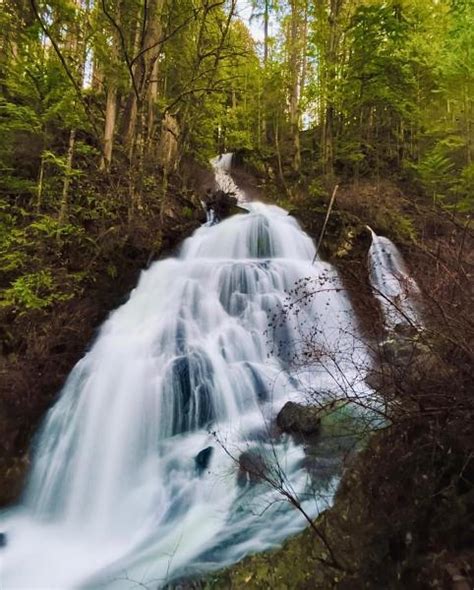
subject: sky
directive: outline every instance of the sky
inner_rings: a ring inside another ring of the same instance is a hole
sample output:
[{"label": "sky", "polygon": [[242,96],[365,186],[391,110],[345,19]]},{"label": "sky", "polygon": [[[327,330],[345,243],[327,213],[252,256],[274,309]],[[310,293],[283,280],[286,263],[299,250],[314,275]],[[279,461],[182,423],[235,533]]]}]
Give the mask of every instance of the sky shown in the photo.
[{"label": "sky", "polygon": [[250,23],[250,18],[252,14],[252,9],[250,0],[237,0],[237,14],[242,20],[248,26],[250,30],[252,35],[256,41],[263,41],[263,23],[257,19],[253,19]]}]

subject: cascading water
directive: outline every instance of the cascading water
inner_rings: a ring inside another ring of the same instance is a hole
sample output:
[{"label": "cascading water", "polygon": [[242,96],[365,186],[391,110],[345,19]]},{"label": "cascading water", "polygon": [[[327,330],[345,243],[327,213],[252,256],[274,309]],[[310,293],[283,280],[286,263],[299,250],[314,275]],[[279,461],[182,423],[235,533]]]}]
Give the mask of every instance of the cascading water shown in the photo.
[{"label": "cascading water", "polygon": [[[283,502],[279,491],[263,481],[240,486],[237,479],[239,453],[255,448],[270,455],[285,475],[284,481],[301,502],[307,514],[314,517],[331,499],[337,474],[314,487],[302,465],[304,452],[286,437],[272,438],[268,431],[276,413],[288,399],[299,399],[304,383],[289,376],[289,360],[304,340],[306,327],[318,326],[311,343],[339,356],[300,377],[317,382],[322,393],[339,389],[350,380],[356,347],[362,363],[364,355],[350,305],[331,266],[319,260],[313,265],[314,245],[287,213],[275,206],[247,202],[248,214],[238,215],[212,226],[204,226],[185,242],[178,258],[157,262],[143,274],[127,302],[107,319],[93,347],[74,368],[56,405],[50,410],[35,446],[32,470],[21,504],[0,517],[0,530],[7,534],[7,546],[3,548],[0,581],[2,589],[129,588],[133,581],[153,589],[180,575],[220,567],[242,558],[246,554],[274,546],[306,525],[302,515]],[[287,294],[302,277],[315,278],[323,287],[310,299],[299,302]],[[268,332],[269,322],[290,302],[299,313],[284,314],[276,327]],[[285,354],[277,354],[278,342],[284,342]]]},{"label": "cascading water", "polygon": [[231,194],[235,197],[240,205],[245,204],[248,200],[244,192],[239,188],[231,177],[230,172],[234,155],[231,153],[224,153],[211,160],[211,163],[214,169],[216,183],[218,186],[224,193]]},{"label": "cascading water", "polygon": [[420,293],[418,286],[415,281],[410,275],[400,253],[394,244],[388,238],[376,235],[372,228],[367,228],[371,231],[372,241],[369,251],[369,263],[370,279],[374,293],[381,305],[384,315],[386,325],[389,330],[398,325],[406,325],[419,326],[421,323],[419,315],[418,304]]}]

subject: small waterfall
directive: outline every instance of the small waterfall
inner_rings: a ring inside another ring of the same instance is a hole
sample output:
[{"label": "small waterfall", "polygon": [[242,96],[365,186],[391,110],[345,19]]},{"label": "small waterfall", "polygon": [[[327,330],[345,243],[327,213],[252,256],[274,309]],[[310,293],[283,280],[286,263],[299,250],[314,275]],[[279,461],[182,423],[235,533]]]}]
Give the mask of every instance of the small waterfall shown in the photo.
[{"label": "small waterfall", "polygon": [[220,190],[221,190],[225,193],[233,195],[241,206],[247,204],[248,199],[244,191],[241,190],[236,184],[230,175],[230,171],[232,167],[233,153],[225,153],[211,160],[211,163],[214,169],[216,182]]},{"label": "small waterfall", "polygon": [[400,253],[394,244],[387,238],[376,234],[369,226],[372,237],[372,241],[369,251],[369,263],[370,279],[375,296],[379,301],[383,311],[387,328],[392,329],[398,325],[410,325],[417,326],[421,325],[418,303],[420,292],[415,280],[411,277]]},{"label": "small waterfall", "polygon": [[[367,356],[351,307],[333,266],[318,260],[312,264],[315,249],[311,240],[282,208],[253,202],[245,204],[250,213],[199,228],[183,245],[178,257],[157,262],[143,272],[128,301],[106,320],[94,345],[72,371],[56,404],[49,412],[35,444],[32,469],[21,504],[0,516],[0,531],[5,531],[9,542],[2,552],[1,586],[10,589],[128,588],[135,582],[157,588],[179,575],[205,571],[231,564],[247,554],[273,547],[305,526],[302,516],[283,501],[279,492],[264,482],[243,486],[238,482],[238,456],[251,448],[269,456],[284,471],[287,485],[299,498],[307,514],[314,516],[330,502],[338,479],[338,470],[312,484],[303,465],[304,451],[285,436],[276,440],[268,434],[276,414],[288,399],[302,400],[302,393],[311,387],[323,402],[325,395],[339,395],[342,387],[359,395]],[[307,337],[314,349],[326,352],[324,362],[305,365],[296,378],[291,371],[292,358],[299,355]],[[309,279],[319,286],[311,298],[301,299],[293,286]],[[218,184],[230,178],[218,162],[229,162],[227,154],[215,163]],[[381,287],[388,284],[384,265],[373,273]],[[282,313],[290,305],[293,313]]]},{"label": "small waterfall", "polygon": [[223,153],[215,158],[213,161],[215,163],[215,167],[221,168],[225,171],[230,172],[232,165],[234,154],[232,153]]},{"label": "small waterfall", "polygon": [[206,212],[206,221],[205,225],[208,226],[214,225],[217,221],[216,216],[214,209],[210,208],[203,202],[202,205],[204,209]]}]

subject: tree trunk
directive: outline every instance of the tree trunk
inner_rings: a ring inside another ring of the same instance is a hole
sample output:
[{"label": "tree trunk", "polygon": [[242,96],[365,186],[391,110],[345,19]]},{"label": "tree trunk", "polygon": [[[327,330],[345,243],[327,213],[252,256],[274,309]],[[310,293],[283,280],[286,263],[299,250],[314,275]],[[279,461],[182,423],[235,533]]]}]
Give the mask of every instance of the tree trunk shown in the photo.
[{"label": "tree trunk", "polygon": [[61,204],[59,216],[59,223],[63,224],[67,222],[69,214],[69,192],[74,152],[76,134],[76,130],[72,129],[70,132],[66,163],[63,185]]},{"label": "tree trunk", "polygon": [[44,184],[44,178],[45,162],[44,155],[42,152],[41,156],[40,167],[37,188],[37,205],[36,203],[37,212],[41,212],[43,194]]},{"label": "tree trunk", "polygon": [[[124,140],[129,150],[130,159],[133,159],[133,153],[136,143],[141,144],[142,139],[137,137],[139,133],[146,133],[147,137],[151,137],[154,123],[154,107],[158,92],[158,60],[161,50],[160,40],[162,28],[161,23],[161,16],[164,0],[149,0],[147,11],[143,16],[144,20],[144,33],[138,48],[137,57],[133,70],[133,88],[129,95],[124,118],[125,122]],[[147,106],[147,116],[144,124],[137,125],[137,119],[142,120],[144,106]]]},{"label": "tree trunk", "polygon": [[147,110],[147,143],[151,144],[156,126],[156,112],[155,114],[156,103],[158,96],[158,84],[159,64],[158,59],[156,59],[153,66],[150,83],[148,91]]},{"label": "tree trunk", "polygon": [[299,121],[300,117],[299,106],[300,59],[300,45],[298,41],[299,31],[299,4],[298,0],[291,0],[291,16],[289,42],[289,53],[290,101],[289,108],[291,136],[293,145],[292,164],[294,172],[299,172],[301,165],[301,160],[299,130]]},{"label": "tree trunk", "polygon": [[104,73],[99,60],[94,56],[93,60],[91,82],[91,88],[93,92],[98,93],[102,90],[103,85],[104,81]]},{"label": "tree trunk", "polygon": [[104,171],[109,171],[112,160],[113,144],[114,138],[115,124],[117,112],[117,90],[115,84],[112,82],[107,91],[105,123],[103,142],[103,154],[100,166],[100,169]]},{"label": "tree trunk", "polygon": [[275,124],[275,147],[277,156],[278,170],[280,181],[287,192],[286,184],[285,182],[283,170],[281,153],[279,141],[279,128],[278,119],[276,119]]},{"label": "tree trunk", "polygon": [[264,58],[263,62],[265,68],[268,61],[268,46],[269,34],[268,36],[269,30],[269,16],[270,8],[269,4],[270,0],[265,0],[264,11]]}]

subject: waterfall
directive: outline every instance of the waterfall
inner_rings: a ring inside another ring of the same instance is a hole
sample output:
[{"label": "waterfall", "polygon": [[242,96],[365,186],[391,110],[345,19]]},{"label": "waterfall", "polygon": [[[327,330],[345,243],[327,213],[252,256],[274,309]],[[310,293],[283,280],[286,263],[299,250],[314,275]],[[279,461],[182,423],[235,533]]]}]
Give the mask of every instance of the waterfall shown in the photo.
[{"label": "waterfall", "polygon": [[[144,272],[126,303],[109,316],[92,347],[72,371],[56,404],[52,407],[35,442],[30,477],[20,505],[0,515],[0,530],[7,535],[7,545],[1,550],[0,585],[6,589],[130,588],[134,581],[154,589],[181,575],[209,570],[235,562],[247,554],[275,546],[305,526],[304,518],[284,501],[278,489],[261,480],[251,484],[239,481],[238,455],[256,448],[284,472],[286,484],[312,518],[330,502],[339,477],[337,471],[312,483],[303,465],[305,452],[285,435],[275,439],[272,426],[276,414],[288,399],[300,400],[309,386],[322,398],[348,386],[357,392],[361,382],[360,367],[367,357],[352,310],[333,267],[319,259],[312,265],[315,247],[293,218],[279,207],[247,202],[248,214],[236,215],[216,225],[204,225],[185,241],[178,257],[157,262]],[[310,337],[312,346],[326,353],[326,362],[304,367],[295,378],[291,371],[292,358],[298,357],[306,337]],[[319,285],[312,297],[301,300],[294,286],[308,277]],[[230,176],[216,163],[218,182],[230,183]],[[380,268],[375,276],[385,276]]]},{"label": "waterfall", "polygon": [[421,326],[421,321],[418,306],[418,301],[420,294],[419,288],[414,279],[410,275],[402,257],[395,245],[386,237],[379,236],[369,227],[372,237],[372,241],[369,251],[369,266],[370,280],[374,293],[382,308],[387,328],[392,329],[398,325],[406,325]]},{"label": "waterfall", "polygon": [[211,163],[214,169],[216,183],[220,189],[225,193],[234,195],[240,205],[244,205],[248,200],[246,194],[236,184],[230,175],[230,171],[232,167],[233,153],[225,153],[211,160]]}]

